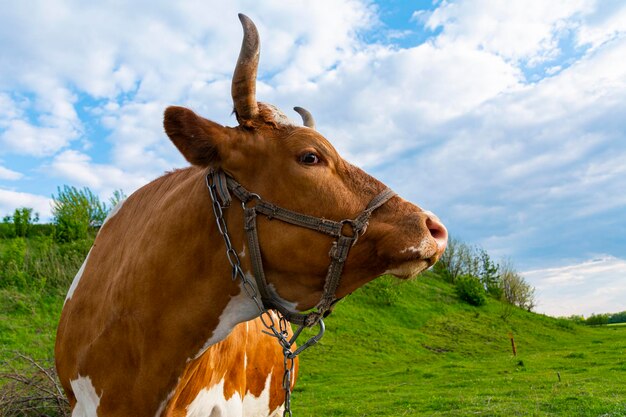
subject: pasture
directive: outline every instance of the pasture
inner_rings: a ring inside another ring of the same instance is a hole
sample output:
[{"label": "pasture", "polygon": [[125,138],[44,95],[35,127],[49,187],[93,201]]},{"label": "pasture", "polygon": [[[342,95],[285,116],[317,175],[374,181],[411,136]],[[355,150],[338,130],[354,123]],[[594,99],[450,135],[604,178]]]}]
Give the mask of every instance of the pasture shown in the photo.
[{"label": "pasture", "polygon": [[[582,416],[626,417],[626,326],[583,327],[566,321],[526,312],[492,300],[482,307],[472,307],[459,301],[452,287],[428,272],[417,280],[402,282],[384,278],[374,282],[342,301],[327,322],[327,333],[321,343],[302,354],[299,379],[293,398],[295,416]],[[39,359],[52,358],[55,330],[65,292],[88,244],[59,249],[40,241],[29,240],[23,251],[27,256],[23,267],[30,272],[8,286],[6,279],[0,290],[0,354],[3,359],[11,358],[18,351]],[[32,275],[45,270],[51,277],[55,270],[58,278],[43,280]],[[517,357],[512,354],[509,333],[513,334],[517,348]],[[7,261],[7,241],[0,241],[0,252]],[[47,259],[50,265],[34,264],[35,259]]]}]

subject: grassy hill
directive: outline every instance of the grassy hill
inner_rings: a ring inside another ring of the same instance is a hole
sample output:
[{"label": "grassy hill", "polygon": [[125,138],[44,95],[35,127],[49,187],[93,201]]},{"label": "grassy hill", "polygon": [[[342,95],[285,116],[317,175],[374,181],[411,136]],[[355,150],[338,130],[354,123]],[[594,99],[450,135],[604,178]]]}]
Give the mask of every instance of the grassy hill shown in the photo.
[{"label": "grassy hill", "polygon": [[[436,416],[626,416],[626,327],[591,328],[505,306],[493,299],[484,307],[473,307],[459,302],[451,286],[427,274],[414,282],[400,282],[385,278],[368,286],[340,304],[327,322],[328,333],[320,344],[302,355],[300,381],[292,400],[298,416],[401,416],[405,415]],[[517,356],[513,356],[509,334],[513,334],[517,347]]]},{"label": "grassy hill", "polygon": [[[491,300],[483,307],[473,307],[459,301],[452,286],[428,272],[417,280],[406,282],[385,278],[377,280],[341,302],[332,316],[327,319],[327,333],[320,343],[302,354],[299,379],[293,398],[293,409],[296,416],[533,416],[626,416],[626,326],[582,327],[569,322],[531,313]],[[19,351],[40,359],[52,357],[56,325],[67,287],[89,245],[81,244],[60,250],[44,243],[28,241],[24,251],[26,262],[21,266],[31,272],[9,285],[6,280],[0,287],[0,355],[4,360]],[[512,355],[509,333],[514,336],[518,352],[517,356]],[[0,255],[6,262],[7,242],[0,241]],[[47,256],[49,266],[36,266],[35,260]]]}]

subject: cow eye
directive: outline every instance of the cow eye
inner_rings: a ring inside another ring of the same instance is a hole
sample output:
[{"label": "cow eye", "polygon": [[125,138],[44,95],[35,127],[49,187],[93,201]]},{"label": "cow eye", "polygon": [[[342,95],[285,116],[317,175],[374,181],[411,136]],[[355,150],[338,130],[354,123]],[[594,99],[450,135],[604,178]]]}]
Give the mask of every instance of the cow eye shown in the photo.
[{"label": "cow eye", "polygon": [[314,165],[320,163],[320,158],[315,153],[311,152],[307,152],[303,154],[302,154],[299,159],[300,163],[307,165]]}]

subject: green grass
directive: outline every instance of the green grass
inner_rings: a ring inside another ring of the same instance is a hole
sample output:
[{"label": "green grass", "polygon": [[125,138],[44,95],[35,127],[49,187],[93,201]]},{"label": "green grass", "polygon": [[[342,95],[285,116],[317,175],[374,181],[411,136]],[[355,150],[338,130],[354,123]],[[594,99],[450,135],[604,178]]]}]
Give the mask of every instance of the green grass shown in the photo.
[{"label": "green grass", "polygon": [[[381,304],[380,285],[376,283],[346,300],[327,321],[328,333],[319,345],[302,354],[300,378],[292,400],[297,416],[469,416],[626,416],[626,328],[611,327],[591,328],[515,309],[506,321],[502,319],[503,305],[493,300],[479,308],[458,303],[452,287],[432,277],[424,277],[417,281],[396,284],[384,278],[382,288],[395,285],[396,294],[392,305]],[[515,336],[518,354],[515,358],[512,354],[509,331]]]},{"label": "green grass", "polygon": [[[327,322],[327,333],[320,343],[303,353],[301,357],[299,378],[292,400],[294,415],[299,417],[320,416],[578,416],[610,417],[626,416],[626,326],[589,327],[512,308],[491,299],[482,307],[473,307],[459,301],[454,288],[429,273],[417,280],[406,282],[383,278],[372,283],[341,302]],[[0,271],[5,280],[0,282],[0,354],[4,360],[16,350],[40,359],[52,358],[56,326],[66,290],[88,247],[87,243],[61,249],[39,242],[27,241],[24,268],[29,271],[25,280],[19,276],[6,279],[7,267]],[[0,257],[6,266],[7,242],[0,239]],[[514,336],[518,354],[513,357],[509,333]]]},{"label": "green grass", "polygon": [[8,359],[18,352],[37,358],[51,358],[53,354],[54,339],[60,313],[67,290],[91,245],[92,239],[60,245],[53,242],[50,237],[45,236],[29,239],[0,239],[0,359]]}]

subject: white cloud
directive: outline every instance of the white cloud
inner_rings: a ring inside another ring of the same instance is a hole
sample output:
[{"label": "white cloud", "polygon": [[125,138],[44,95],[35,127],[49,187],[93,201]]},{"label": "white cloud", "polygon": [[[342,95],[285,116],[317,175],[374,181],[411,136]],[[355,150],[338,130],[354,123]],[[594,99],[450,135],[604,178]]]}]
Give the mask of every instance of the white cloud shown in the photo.
[{"label": "white cloud", "polygon": [[626,5],[623,1],[615,0],[603,0],[596,3],[597,7],[586,16],[585,25],[580,27],[577,33],[577,43],[580,45],[590,45],[593,49],[608,41],[622,37],[626,34]]},{"label": "white cloud", "polygon": [[442,27],[444,32],[437,38],[437,43],[444,47],[450,43],[456,43],[472,49],[480,49],[514,61],[523,60],[539,62],[558,54],[558,44],[559,32],[578,25],[578,19],[569,19],[579,14],[589,11],[594,3],[582,0],[560,0],[546,1],[540,0],[495,2],[487,0],[473,1],[461,0],[453,2],[444,2],[431,13],[420,13],[414,16],[432,30]]},{"label": "white cloud", "polygon": [[26,207],[33,208],[35,212],[39,213],[42,220],[49,219],[51,216],[51,199],[38,195],[27,193],[14,191],[0,188],[0,214],[5,215],[13,213],[16,208]]},{"label": "white cloud", "polygon": [[594,313],[606,313],[617,312],[626,310],[626,260],[610,256],[602,256],[591,260],[562,267],[542,269],[523,272],[522,274],[537,290],[538,302],[537,311],[554,316],[568,316],[574,314],[589,316]]},{"label": "white cloud", "polygon": [[112,194],[114,190],[123,189],[126,194],[129,194],[152,179],[136,175],[132,175],[114,166],[110,165],[93,163],[88,155],[74,150],[68,150],[61,153],[55,157],[50,165],[49,170],[51,174],[65,180],[78,187],[86,186],[95,191],[105,200]]},{"label": "white cloud", "polygon": [[0,165],[0,180],[17,180],[23,177],[23,173],[17,172],[7,168]]},{"label": "white cloud", "polygon": [[[58,151],[80,136],[82,129],[82,125],[74,107],[75,97],[67,88],[59,86],[54,80],[46,80],[42,78],[32,81],[32,91],[36,91],[36,95],[33,101],[27,98],[15,99],[6,94],[0,94],[0,142],[3,146],[1,153],[11,153],[41,157],[51,155]],[[29,113],[36,113],[36,116],[30,116]]]}]

